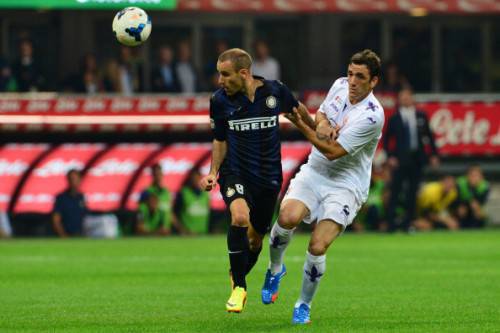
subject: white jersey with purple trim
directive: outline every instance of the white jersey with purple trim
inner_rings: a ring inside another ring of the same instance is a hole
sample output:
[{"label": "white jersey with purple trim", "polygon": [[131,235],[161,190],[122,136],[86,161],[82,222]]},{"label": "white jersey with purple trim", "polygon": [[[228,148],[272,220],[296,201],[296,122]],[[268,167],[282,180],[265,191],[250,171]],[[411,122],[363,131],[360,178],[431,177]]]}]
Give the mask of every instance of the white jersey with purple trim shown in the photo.
[{"label": "white jersey with purple trim", "polygon": [[349,93],[348,80],[344,77],[336,80],[330,89],[327,96],[321,105],[318,111],[323,113],[333,126],[340,126],[339,136],[336,141],[349,153],[338,159],[330,161],[318,150],[314,146],[309,156],[307,164],[318,173],[326,177],[337,187],[344,187],[354,193],[360,204],[366,201],[369,189],[373,157],[380,138],[385,119],[383,108],[372,92],[362,101],[354,105],[349,102],[348,93]]}]

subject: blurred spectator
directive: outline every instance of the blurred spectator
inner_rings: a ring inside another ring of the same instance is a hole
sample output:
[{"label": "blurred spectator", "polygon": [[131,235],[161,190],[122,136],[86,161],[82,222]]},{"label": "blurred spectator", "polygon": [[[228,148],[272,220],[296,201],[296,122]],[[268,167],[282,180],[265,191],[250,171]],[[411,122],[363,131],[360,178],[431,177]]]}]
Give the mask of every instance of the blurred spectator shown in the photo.
[{"label": "blurred spectator", "polygon": [[179,43],[178,48],[177,60],[175,64],[175,72],[179,81],[180,87],[180,91],[183,93],[193,93],[197,91],[198,83],[198,79],[194,65],[192,63],[191,47],[188,41],[183,41]]},{"label": "blurred spectator", "polygon": [[138,235],[170,235],[172,230],[171,229],[172,221],[168,213],[170,212],[160,209],[160,200],[157,194],[153,192],[145,192],[143,199],[139,206],[137,218],[137,226],[136,230]]},{"label": "blurred spectator", "polygon": [[106,63],[105,68],[103,74],[103,88],[105,92],[120,92],[120,74],[118,61],[114,59],[109,59]]},{"label": "blurred spectator", "polygon": [[0,57],[0,92],[12,92],[17,90],[17,83],[13,75],[12,76],[12,71],[10,66],[6,60],[2,57]]},{"label": "blurred spectator", "polygon": [[383,231],[387,230],[386,214],[390,196],[390,190],[389,190],[391,178],[391,169],[387,162],[385,163],[378,172],[374,172],[371,179],[369,194],[366,204],[362,208],[361,214],[364,218],[364,226],[369,230],[376,230]]},{"label": "blurred spectator", "polygon": [[174,55],[172,48],[168,45],[160,46],[159,53],[159,65],[153,69],[152,76],[152,88],[154,92],[179,92],[180,90],[179,84],[176,72],[173,65]]},{"label": "blurred spectator", "polygon": [[458,205],[456,211],[461,227],[466,228],[476,228],[484,226],[487,218],[484,207],[489,195],[489,183],[485,180],[481,169],[479,165],[473,165],[468,170],[466,175],[458,178],[457,180],[458,200],[457,198]]},{"label": "blurred spectator", "polygon": [[133,93],[142,91],[143,86],[142,83],[142,69],[140,65],[133,55],[131,47],[121,46],[120,49],[120,56],[118,64],[118,72],[119,92],[125,95],[132,95]]},{"label": "blurred spectator", "polygon": [[390,62],[385,65],[385,71],[380,84],[377,90],[385,92],[389,92],[397,94],[401,90],[404,88],[409,88],[410,86],[406,78],[401,74],[398,66],[394,62]]},{"label": "blurred spectator", "polygon": [[455,179],[451,176],[445,176],[440,181],[427,183],[429,184],[424,185],[418,196],[418,203],[417,205],[418,217],[414,224],[417,230],[430,230],[437,227],[444,227],[451,230],[456,230],[460,227],[457,220],[452,214],[451,207],[457,197],[457,192],[455,184]]},{"label": "blurred spectator", "polygon": [[[433,167],[437,167],[439,163],[438,154],[432,133],[430,129],[428,119],[425,113],[416,109],[411,89],[405,88],[398,94],[398,110],[389,118],[384,140],[384,148],[388,156],[388,163],[393,168],[390,199],[387,214],[389,231],[394,231],[398,226],[396,222],[396,210],[399,204],[401,194],[405,195],[401,206],[406,210],[401,225],[404,230],[409,230],[412,221],[415,217],[416,196],[422,176],[422,172],[429,159]],[[430,147],[430,158],[427,153],[426,145]],[[403,186],[406,190],[402,194]]]},{"label": "blurred spectator", "polygon": [[79,87],[78,92],[83,92],[89,94],[94,94],[103,91],[103,85],[100,77],[98,71],[97,65],[97,61],[94,54],[87,54],[84,58],[82,65],[79,81],[80,86]]},{"label": "blurred spectator", "polygon": [[255,58],[252,67],[252,73],[255,75],[261,76],[268,80],[280,80],[280,65],[278,61],[270,55],[269,46],[263,41],[256,41],[254,46],[255,54]]},{"label": "blurred spectator", "polygon": [[171,194],[166,187],[163,186],[163,174],[161,165],[155,163],[151,168],[152,180],[152,184],[143,191],[140,198],[138,217],[138,222],[136,230],[138,234],[161,234],[165,235],[170,234],[172,225],[179,233],[183,234],[187,233],[185,228],[179,223],[177,217],[173,211],[173,199]]},{"label": "blurred spectator", "polygon": [[81,178],[80,172],[75,169],[70,169],[67,174],[68,188],[64,191],[56,196],[52,216],[52,222],[54,230],[59,237],[78,236],[82,236],[83,220],[87,212],[87,210],[83,194],[79,190]]},{"label": "blurred spectator", "polygon": [[102,80],[98,72],[97,63],[96,59],[94,55],[89,53],[84,56],[81,62],[80,70],[78,74],[72,75],[65,80],[64,85],[66,90],[68,90],[79,93],[96,94],[96,93],[104,91],[104,88]]},{"label": "blurred spectator", "polygon": [[206,91],[214,91],[221,87],[220,86],[218,80],[219,75],[217,69],[217,57],[229,48],[227,42],[223,40],[216,41],[215,47],[214,54],[208,64],[206,65],[205,69]]},{"label": "blurred spectator", "polygon": [[194,169],[189,176],[188,181],[177,196],[174,207],[174,210],[183,225],[189,232],[197,234],[206,234],[209,232],[210,210],[210,202],[209,193],[205,191],[201,191],[198,185],[201,179],[201,175],[199,169]]},{"label": "blurred spectator", "polygon": [[12,236],[12,228],[7,213],[0,211],[0,238],[8,238]]},{"label": "blurred spectator", "polygon": [[38,64],[34,56],[33,46],[31,41],[25,39],[20,42],[19,47],[19,59],[14,63],[13,70],[17,83],[18,91],[22,92],[33,91],[37,91],[41,90],[43,79],[40,73],[40,68],[39,70]]}]

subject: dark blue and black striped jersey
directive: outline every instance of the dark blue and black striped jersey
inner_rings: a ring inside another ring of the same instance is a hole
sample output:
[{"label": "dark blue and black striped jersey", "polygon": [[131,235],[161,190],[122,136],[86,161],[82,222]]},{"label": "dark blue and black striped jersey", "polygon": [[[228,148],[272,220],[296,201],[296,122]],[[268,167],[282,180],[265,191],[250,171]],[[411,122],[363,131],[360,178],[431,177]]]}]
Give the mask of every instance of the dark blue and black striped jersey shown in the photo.
[{"label": "dark blue and black striped jersey", "polygon": [[281,150],[279,127],[279,113],[290,113],[293,107],[298,107],[298,102],[289,89],[279,81],[265,80],[259,77],[254,78],[262,80],[264,84],[256,89],[255,96],[253,104],[244,93],[238,93],[232,96],[228,96],[223,88],[218,90],[213,94],[210,103],[210,119],[214,138],[219,141],[227,141],[227,153],[219,171],[221,177],[228,175],[236,175],[253,184],[267,188],[280,188],[282,181]]}]

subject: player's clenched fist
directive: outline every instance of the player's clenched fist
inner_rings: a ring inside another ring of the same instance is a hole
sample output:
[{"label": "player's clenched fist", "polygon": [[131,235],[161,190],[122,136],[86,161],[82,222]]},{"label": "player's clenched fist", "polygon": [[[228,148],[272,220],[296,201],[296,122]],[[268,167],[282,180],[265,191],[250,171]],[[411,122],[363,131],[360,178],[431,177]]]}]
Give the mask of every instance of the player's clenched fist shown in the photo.
[{"label": "player's clenched fist", "polygon": [[200,187],[202,190],[209,191],[215,188],[216,184],[216,176],[212,174],[210,174],[203,177],[200,182]]},{"label": "player's clenched fist", "polygon": [[336,133],[335,129],[330,125],[328,121],[321,121],[316,128],[316,135],[318,139],[323,140],[331,140],[335,137]]}]

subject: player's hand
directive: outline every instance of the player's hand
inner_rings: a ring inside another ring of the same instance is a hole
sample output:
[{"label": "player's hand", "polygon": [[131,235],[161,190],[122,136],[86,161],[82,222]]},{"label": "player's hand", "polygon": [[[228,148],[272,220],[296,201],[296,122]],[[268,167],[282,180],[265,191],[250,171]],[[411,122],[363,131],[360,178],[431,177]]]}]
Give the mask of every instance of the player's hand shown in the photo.
[{"label": "player's hand", "polygon": [[285,114],[285,117],[298,127],[300,127],[304,124],[303,123],[302,119],[296,107],[294,107],[291,113],[289,113]]},{"label": "player's hand", "polygon": [[201,189],[206,191],[210,191],[215,188],[216,184],[216,175],[210,174],[205,176],[200,180],[200,184],[199,185]]},{"label": "player's hand", "polygon": [[326,140],[330,141],[334,139],[336,136],[337,132],[335,128],[330,125],[328,121],[321,121],[316,128],[316,135],[319,140]]}]

